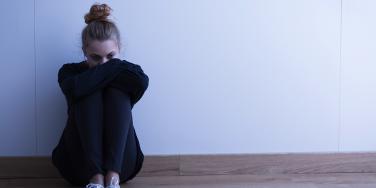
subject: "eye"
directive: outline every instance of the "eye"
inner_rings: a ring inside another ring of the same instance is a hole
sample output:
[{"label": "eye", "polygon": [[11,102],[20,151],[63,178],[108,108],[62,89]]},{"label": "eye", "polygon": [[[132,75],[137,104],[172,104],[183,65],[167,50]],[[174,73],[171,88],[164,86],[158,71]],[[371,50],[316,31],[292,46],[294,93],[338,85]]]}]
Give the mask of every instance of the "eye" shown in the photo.
[{"label": "eye", "polygon": [[91,58],[96,61],[98,61],[102,58],[100,56],[96,55],[92,55]]},{"label": "eye", "polygon": [[108,59],[112,59],[114,56],[112,53],[107,56]]}]

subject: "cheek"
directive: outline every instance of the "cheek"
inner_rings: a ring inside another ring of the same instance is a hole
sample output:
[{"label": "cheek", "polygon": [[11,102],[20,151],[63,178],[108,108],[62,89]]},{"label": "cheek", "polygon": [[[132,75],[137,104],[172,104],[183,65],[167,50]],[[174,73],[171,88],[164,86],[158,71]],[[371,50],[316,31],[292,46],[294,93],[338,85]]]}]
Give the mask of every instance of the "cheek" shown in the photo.
[{"label": "cheek", "polygon": [[120,53],[116,53],[113,57],[114,58],[119,58],[120,57]]}]

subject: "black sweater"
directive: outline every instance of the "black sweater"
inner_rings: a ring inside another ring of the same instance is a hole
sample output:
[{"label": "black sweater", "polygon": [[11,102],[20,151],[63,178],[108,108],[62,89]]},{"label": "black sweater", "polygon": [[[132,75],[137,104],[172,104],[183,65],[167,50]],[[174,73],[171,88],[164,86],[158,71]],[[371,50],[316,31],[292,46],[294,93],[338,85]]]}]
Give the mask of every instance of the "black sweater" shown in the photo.
[{"label": "black sweater", "polygon": [[61,89],[65,96],[68,106],[68,118],[65,127],[58,144],[53,151],[52,155],[53,161],[63,161],[69,158],[68,146],[76,144],[77,137],[72,139],[72,136],[78,135],[76,127],[75,114],[72,109],[74,109],[72,105],[86,96],[99,89],[101,89],[107,86],[111,86],[119,89],[124,92],[128,93],[130,97],[132,107],[140,100],[147,88],[149,83],[149,78],[143,71],[139,65],[131,63],[127,61],[118,59],[111,59],[111,60],[103,64],[91,68],[83,61],[79,63],[66,63],[58,70],[58,82]]},{"label": "black sweater", "polygon": [[89,68],[88,64],[83,61],[79,63],[66,63],[58,70],[58,82],[61,89],[65,96],[68,106],[68,114],[71,105],[86,96],[99,89],[109,86],[117,88],[124,92],[128,93],[130,95],[132,108],[141,98],[148,87],[149,79],[140,66],[127,61],[114,58],[105,63]]}]

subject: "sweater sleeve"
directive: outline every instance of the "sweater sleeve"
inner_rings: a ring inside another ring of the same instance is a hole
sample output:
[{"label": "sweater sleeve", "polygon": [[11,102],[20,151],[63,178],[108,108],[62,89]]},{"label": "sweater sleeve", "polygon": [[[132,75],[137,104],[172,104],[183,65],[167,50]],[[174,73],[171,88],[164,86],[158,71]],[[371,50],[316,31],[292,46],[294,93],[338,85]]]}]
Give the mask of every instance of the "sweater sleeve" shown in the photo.
[{"label": "sweater sleeve", "polygon": [[58,82],[61,89],[64,94],[68,100],[74,101],[78,100],[83,97],[88,95],[95,91],[104,87],[119,74],[122,69],[120,65],[120,62],[115,60],[113,61],[110,60],[109,62],[90,68],[83,70],[82,66],[77,65],[77,63],[69,63],[65,64],[59,69],[58,74]]},{"label": "sweater sleeve", "polygon": [[122,70],[109,84],[109,86],[117,88],[122,91],[129,94],[130,96],[132,107],[141,99],[148,87],[149,83],[149,78],[147,74],[146,75],[141,67],[142,66],[126,61],[127,60],[122,60],[121,67],[122,65]]}]

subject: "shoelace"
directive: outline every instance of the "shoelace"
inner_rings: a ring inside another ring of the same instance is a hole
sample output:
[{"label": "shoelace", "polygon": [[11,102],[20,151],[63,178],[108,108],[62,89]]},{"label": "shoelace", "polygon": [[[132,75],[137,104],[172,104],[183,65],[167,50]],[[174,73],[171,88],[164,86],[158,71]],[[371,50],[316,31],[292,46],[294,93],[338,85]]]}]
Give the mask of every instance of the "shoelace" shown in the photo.
[{"label": "shoelace", "polygon": [[104,186],[100,184],[90,183],[86,185],[86,188],[104,188]]},{"label": "shoelace", "polygon": [[110,185],[105,188],[120,188],[119,181],[119,179],[114,177],[111,177]]}]

